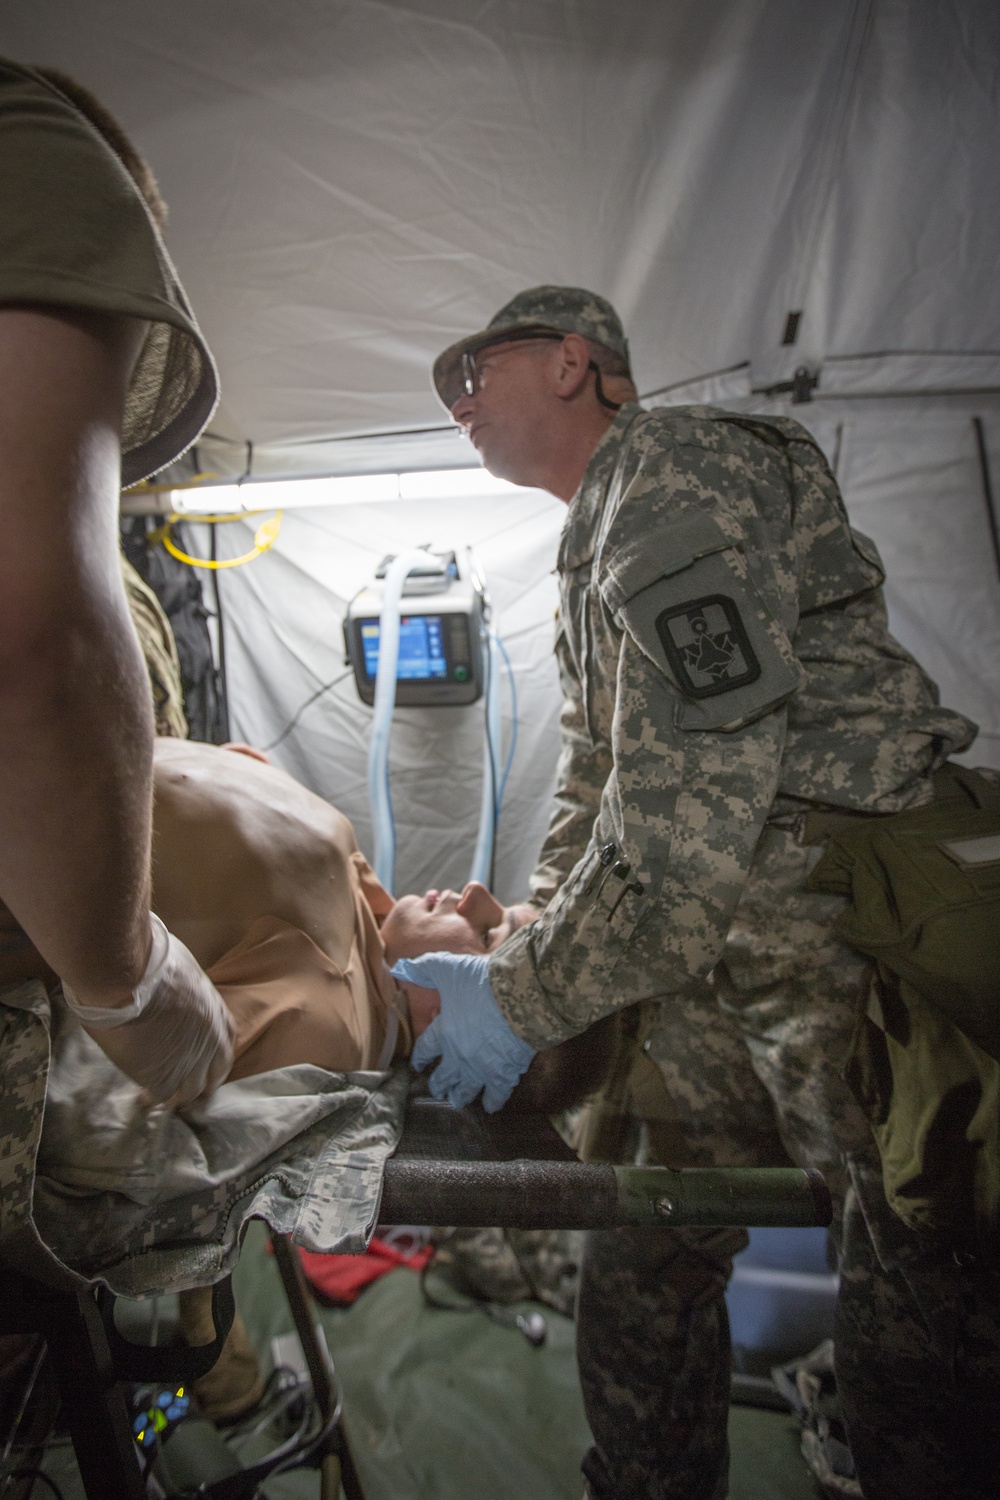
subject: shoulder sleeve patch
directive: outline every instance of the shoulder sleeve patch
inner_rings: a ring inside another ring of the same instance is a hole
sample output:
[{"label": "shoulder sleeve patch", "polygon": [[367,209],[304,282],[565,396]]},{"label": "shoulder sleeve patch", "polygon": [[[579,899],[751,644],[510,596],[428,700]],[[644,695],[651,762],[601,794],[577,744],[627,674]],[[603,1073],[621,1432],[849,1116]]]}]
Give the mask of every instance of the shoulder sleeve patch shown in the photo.
[{"label": "shoulder sleeve patch", "polygon": [[689,566],[656,580],[623,603],[616,618],[646,656],[673,685],[677,698],[674,713],[678,727],[689,730],[737,730],[778,706],[799,687],[805,675],[789,639],[748,576],[740,576],[737,556],[732,567],[721,551],[694,560]]},{"label": "shoulder sleeve patch", "polygon": [[756,682],[761,676],[761,664],[752,646],[736,600],[724,594],[710,594],[663,610],[655,619],[655,628],[681,691],[694,699],[709,698]]}]

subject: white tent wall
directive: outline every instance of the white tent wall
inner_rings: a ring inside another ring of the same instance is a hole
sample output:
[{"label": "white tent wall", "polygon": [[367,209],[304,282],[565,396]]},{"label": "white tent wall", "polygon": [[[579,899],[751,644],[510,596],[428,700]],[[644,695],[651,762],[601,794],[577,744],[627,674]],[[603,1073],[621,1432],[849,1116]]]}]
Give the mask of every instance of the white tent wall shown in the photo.
[{"label": "white tent wall", "polygon": [[[470,545],[487,580],[496,622],[515,672],[518,716],[517,746],[504,803],[497,853],[497,891],[504,900],[523,899],[548,817],[557,753],[560,698],[552,651],[557,590],[552,572],[565,506],[546,494],[529,491],[441,500],[349,504],[286,512],[276,547],[249,565],[220,571],[232,737],[270,749],[273,760],[349,815],[362,848],[371,856],[372,842],[366,772],[370,710],[358,698],[352,670],[344,665],[343,617],[350,598],[370,579],[386,552],[428,543],[442,549]],[[396,893],[463,884],[468,877],[476,836],[482,780],[484,702],[465,708],[398,709],[394,718],[391,763],[398,846]],[[251,548],[256,519],[218,528],[219,557],[237,557]],[[511,742],[511,704],[504,671],[502,702],[503,744]],[[205,527],[187,523],[192,545],[206,553]],[[326,682],[335,684],[306,707],[290,732],[284,733],[300,709]]]},{"label": "white tent wall", "polygon": [[851,521],[878,543],[887,571],[886,591],[892,632],[918,659],[939,685],[943,702],[966,713],[981,729],[971,750],[959,758],[969,764],[1000,768],[1000,574],[973,421],[980,416],[993,476],[1000,476],[1000,399],[943,405],[937,402],[847,402],[834,427],[831,451],[840,443],[839,467]]}]

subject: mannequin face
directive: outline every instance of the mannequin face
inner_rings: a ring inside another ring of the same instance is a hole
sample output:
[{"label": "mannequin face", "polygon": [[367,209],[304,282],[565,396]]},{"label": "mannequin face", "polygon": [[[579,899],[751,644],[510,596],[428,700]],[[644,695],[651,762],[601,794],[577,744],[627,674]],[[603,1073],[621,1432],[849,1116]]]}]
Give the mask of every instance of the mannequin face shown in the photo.
[{"label": "mannequin face", "polygon": [[422,896],[410,895],[400,898],[382,924],[381,936],[384,943],[386,960],[390,965],[401,958],[413,958],[429,952],[446,952],[462,954],[488,954],[494,952],[518,924],[481,882],[469,882],[461,892],[429,890]]}]

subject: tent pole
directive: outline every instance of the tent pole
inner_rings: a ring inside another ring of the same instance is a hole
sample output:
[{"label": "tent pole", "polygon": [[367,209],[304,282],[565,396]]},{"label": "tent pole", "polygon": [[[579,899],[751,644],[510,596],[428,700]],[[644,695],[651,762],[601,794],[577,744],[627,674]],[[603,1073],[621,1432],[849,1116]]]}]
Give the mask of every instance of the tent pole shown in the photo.
[{"label": "tent pole", "polygon": [[983,420],[978,416],[974,416],[972,420],[976,438],[982,483],[983,493],[990,530],[998,579],[1000,579],[1000,531],[991,474]]}]

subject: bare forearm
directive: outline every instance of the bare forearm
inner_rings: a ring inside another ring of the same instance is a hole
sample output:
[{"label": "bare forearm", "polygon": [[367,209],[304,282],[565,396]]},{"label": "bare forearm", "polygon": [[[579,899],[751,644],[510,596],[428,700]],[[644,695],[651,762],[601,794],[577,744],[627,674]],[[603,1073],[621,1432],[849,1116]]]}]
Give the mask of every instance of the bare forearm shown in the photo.
[{"label": "bare forearm", "polygon": [[148,685],[125,601],[118,559],[117,518],[121,413],[130,370],[145,329],[129,319],[114,320],[56,311],[4,308],[0,310],[0,847],[0,897],[49,963],[86,1002],[120,1004],[143,972],[149,949],[148,905],[152,727]]},{"label": "bare forearm", "polygon": [[0,828],[0,894],[50,965],[83,997],[105,1004],[124,997],[141,974],[148,951],[149,862],[152,728],[144,670],[124,604],[116,610],[112,599],[100,610],[65,625],[25,659],[0,662]]}]

